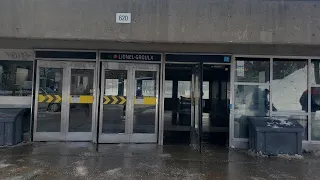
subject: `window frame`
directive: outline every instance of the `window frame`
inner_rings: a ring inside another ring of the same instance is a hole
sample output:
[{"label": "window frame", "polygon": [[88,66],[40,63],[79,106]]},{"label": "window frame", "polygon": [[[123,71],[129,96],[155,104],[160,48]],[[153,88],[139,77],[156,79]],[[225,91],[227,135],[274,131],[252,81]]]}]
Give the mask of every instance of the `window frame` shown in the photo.
[{"label": "window frame", "polygon": [[[4,50],[0,49],[0,62],[4,61],[21,62],[31,62],[32,71],[32,75],[31,79],[32,85],[31,94],[27,96],[0,96],[0,108],[32,108],[33,99],[34,95],[34,91],[35,73],[36,72],[35,61],[34,51],[32,50]],[[7,53],[5,52],[14,53],[18,56],[13,56],[10,58],[9,56],[5,57],[2,55]],[[24,57],[20,56],[16,54],[27,54],[29,55]]]},{"label": "window frame", "polygon": [[[308,112],[296,112],[284,111],[278,112],[272,111],[272,106],[269,107],[270,117],[284,115],[296,115],[307,116],[307,132],[308,136],[306,140],[303,140],[303,143],[309,143],[320,144],[320,141],[316,141],[311,139],[311,87],[320,87],[320,84],[311,84],[311,60],[315,59],[316,60],[320,60],[320,57],[290,56],[270,56],[260,55],[262,56],[256,55],[234,55],[232,59],[231,74],[231,84],[232,90],[231,92],[233,97],[230,103],[232,107],[231,106],[230,130],[230,138],[231,136],[230,146],[234,146],[234,144],[238,144],[244,142],[248,142],[248,138],[236,138],[234,132],[234,125],[235,120],[234,116],[235,110],[234,112],[234,107],[236,96],[235,89],[237,85],[269,85],[270,95],[269,93],[270,104],[273,104],[272,97],[272,93],[273,89],[272,85],[273,77],[273,63],[275,58],[279,59],[300,60],[307,60],[307,79],[308,101]],[[243,82],[237,82],[235,77],[237,69],[236,68],[236,58],[270,58],[270,79],[269,83],[263,83]]]}]

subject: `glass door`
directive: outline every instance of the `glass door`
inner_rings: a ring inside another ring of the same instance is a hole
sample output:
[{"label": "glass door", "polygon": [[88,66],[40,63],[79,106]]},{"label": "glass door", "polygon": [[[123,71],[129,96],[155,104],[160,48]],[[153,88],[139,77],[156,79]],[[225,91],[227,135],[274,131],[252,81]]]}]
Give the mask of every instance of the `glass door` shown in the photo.
[{"label": "glass door", "polygon": [[134,102],[132,110],[132,124],[130,128],[132,130],[130,138],[130,143],[155,143],[157,142],[158,108],[157,101],[159,92],[158,91],[159,78],[158,65],[150,64],[134,64],[133,69],[133,78]]},{"label": "glass door", "polygon": [[99,143],[148,143],[157,142],[158,102],[157,104],[158,94],[158,65],[120,63],[107,62],[102,63],[101,84],[100,113],[99,138]]},{"label": "glass door", "polygon": [[34,141],[92,141],[92,134],[93,125],[95,114],[95,103],[94,99],[95,95],[95,63],[86,62],[38,61],[37,64],[36,89],[34,112]]},{"label": "glass door", "polygon": [[65,88],[69,97],[65,111],[66,111],[67,120],[65,125],[66,127],[66,141],[92,141],[93,137],[92,132],[95,132],[93,128],[96,128],[95,123],[96,106],[95,95],[96,80],[95,69],[95,63],[72,62],[67,68],[68,72],[67,80],[68,84],[66,88]]},{"label": "glass door", "polygon": [[191,119],[191,128],[190,135],[191,139],[190,141],[192,146],[196,149],[201,152],[202,148],[201,147],[202,125],[202,113],[203,107],[202,109],[203,103],[203,79],[202,77],[203,69],[202,67],[203,65],[204,64],[200,63],[194,66],[192,77],[192,83],[191,87],[192,95]]}]

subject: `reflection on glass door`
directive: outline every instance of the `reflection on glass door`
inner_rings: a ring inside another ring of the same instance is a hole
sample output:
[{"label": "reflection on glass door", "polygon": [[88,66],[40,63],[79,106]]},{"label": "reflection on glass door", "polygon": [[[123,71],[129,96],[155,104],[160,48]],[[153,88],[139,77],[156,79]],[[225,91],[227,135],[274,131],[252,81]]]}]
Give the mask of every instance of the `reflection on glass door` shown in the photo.
[{"label": "reflection on glass door", "polygon": [[38,61],[36,88],[36,101],[34,115],[35,120],[34,127],[34,141],[92,141],[93,118],[95,113],[95,103],[94,98],[95,88],[95,63],[83,62],[68,62],[46,61]]},{"label": "reflection on glass door", "polygon": [[[60,97],[62,97],[63,72],[63,68],[52,68],[40,67],[39,70],[40,74],[39,81],[39,98],[37,118],[37,132],[61,132],[61,101]],[[55,98],[55,101],[49,100]]]},{"label": "reflection on glass door", "polygon": [[103,107],[103,118],[102,133],[125,133],[126,111],[126,102],[116,102],[115,99],[118,100],[121,96],[124,100],[126,96],[126,92],[127,70],[105,70],[104,83],[105,81],[104,87],[103,102],[104,100]]},{"label": "reflection on glass door", "polygon": [[71,98],[69,106],[69,123],[68,132],[91,132],[92,126],[92,108],[93,102],[94,70],[92,69],[71,69],[71,73],[70,94]]},{"label": "reflection on glass door", "polygon": [[125,142],[123,143],[138,142],[157,142],[157,137],[156,132],[157,114],[158,74],[157,65],[146,65],[140,66],[136,64],[114,63],[103,63],[103,67],[101,85],[102,86],[100,104],[100,131],[99,142],[104,143],[118,143]]},{"label": "reflection on glass door", "polygon": [[156,87],[157,87],[156,83],[156,79],[157,73],[154,71],[135,71],[135,96],[136,98],[134,106],[133,127],[133,133],[155,133],[156,106],[156,94],[157,96]]}]

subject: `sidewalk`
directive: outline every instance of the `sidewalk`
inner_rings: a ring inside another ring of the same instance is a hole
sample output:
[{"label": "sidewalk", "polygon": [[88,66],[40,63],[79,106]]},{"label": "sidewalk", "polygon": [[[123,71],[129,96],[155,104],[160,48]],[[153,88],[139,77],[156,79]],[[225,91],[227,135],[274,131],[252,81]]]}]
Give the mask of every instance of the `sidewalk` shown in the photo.
[{"label": "sidewalk", "polygon": [[89,143],[72,143],[39,143],[7,149],[0,149],[0,179],[11,180],[44,179],[42,180],[104,179],[111,180],[115,179],[150,180],[154,179],[165,180],[213,180],[217,179],[240,180],[258,180],[281,179],[287,180],[294,179],[305,179],[315,180],[320,179],[320,158],[314,157],[307,155],[302,159],[254,157],[248,155],[244,152],[215,147],[205,148],[202,154],[188,146],[174,145],[170,146],[144,145],[140,144],[132,145],[100,145],[97,147]]}]

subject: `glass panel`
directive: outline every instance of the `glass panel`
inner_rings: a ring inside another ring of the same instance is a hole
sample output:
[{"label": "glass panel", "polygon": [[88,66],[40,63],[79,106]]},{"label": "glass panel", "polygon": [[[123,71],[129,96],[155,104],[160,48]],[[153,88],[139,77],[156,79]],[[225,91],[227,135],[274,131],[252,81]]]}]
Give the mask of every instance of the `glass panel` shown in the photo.
[{"label": "glass panel", "polygon": [[273,68],[272,95],[272,101],[275,107],[274,111],[290,111],[307,112],[307,98],[302,99],[307,92],[307,75],[308,69],[306,60],[302,61],[300,60],[274,59]]},{"label": "glass panel", "polygon": [[[317,88],[313,87],[311,90],[311,139],[314,140],[320,140],[320,89],[318,86]],[[308,96],[304,97],[307,98],[307,97]]]},{"label": "glass panel", "polygon": [[320,84],[320,60],[312,60],[311,69],[310,76],[311,80],[311,84]]},{"label": "glass panel", "polygon": [[92,118],[92,111],[93,95],[94,69],[72,69],[71,72],[70,95],[71,97],[69,119],[69,132],[91,132]]},{"label": "glass panel", "polygon": [[209,99],[209,95],[210,89],[209,81],[204,81],[203,84],[203,99]]},{"label": "glass panel", "polygon": [[63,69],[57,68],[39,68],[40,73],[39,82],[38,110],[37,121],[37,132],[60,132],[61,118],[61,103],[62,99]]},{"label": "glass panel", "polygon": [[104,80],[105,82],[104,93],[103,116],[102,134],[103,133],[125,133],[126,105],[126,101],[125,103],[121,103],[122,99],[121,101],[115,100],[116,99],[124,98],[126,95],[126,91],[127,85],[126,87],[127,77],[127,71],[125,70],[105,70],[105,76]]},{"label": "glass panel", "polygon": [[247,82],[264,83],[269,82],[270,78],[270,59],[264,58],[256,59],[258,58],[238,58],[237,57],[236,62],[235,82]]},{"label": "glass panel", "polygon": [[165,92],[164,98],[172,98],[173,88],[173,81],[171,80],[165,80],[165,86],[164,84],[165,88],[164,86]]},{"label": "glass panel", "polygon": [[157,72],[151,71],[136,71],[135,74],[135,96],[136,98],[134,106],[133,127],[133,133],[155,133],[155,128],[156,114],[155,116],[156,110],[156,92]]},{"label": "glass panel", "polygon": [[234,113],[235,111],[234,120],[234,134],[235,138],[248,138],[248,123],[247,118],[251,116],[263,117],[268,116],[269,116],[269,87],[267,86],[245,85],[239,85],[235,87],[235,96]]},{"label": "glass panel", "polygon": [[0,61],[0,96],[31,96],[32,92],[32,86],[33,62],[29,61]]},{"label": "glass panel", "polygon": [[178,84],[178,98],[182,97],[189,98],[190,98],[191,86],[191,81],[179,81]]}]

